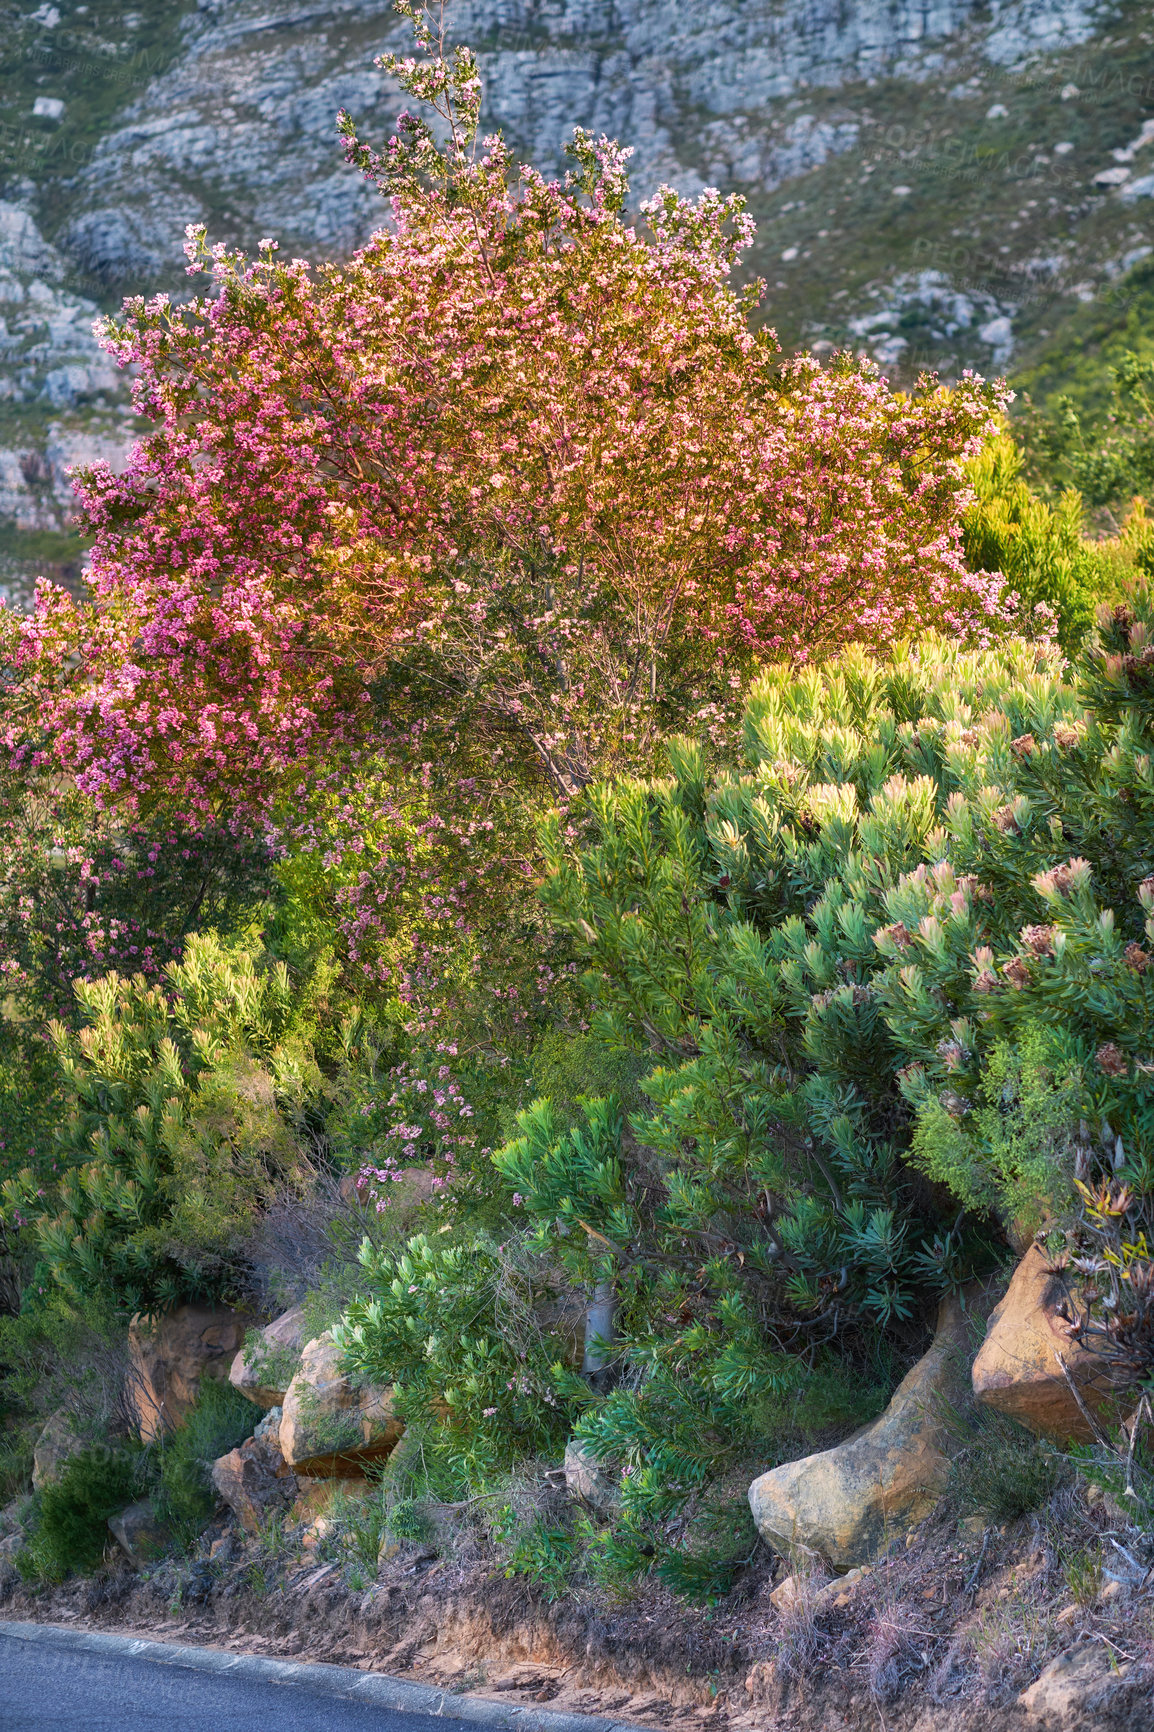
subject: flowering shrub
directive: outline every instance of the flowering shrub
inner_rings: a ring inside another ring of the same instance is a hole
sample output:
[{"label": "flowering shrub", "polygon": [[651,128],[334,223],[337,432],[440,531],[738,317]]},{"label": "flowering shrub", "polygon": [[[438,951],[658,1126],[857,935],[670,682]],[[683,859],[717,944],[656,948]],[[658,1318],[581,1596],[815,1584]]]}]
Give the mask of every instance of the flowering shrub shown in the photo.
[{"label": "flowering shrub", "polygon": [[[494,1157],[526,1250],[561,1264],[588,1305],[602,1307],[615,1386],[555,1365],[551,1388],[605,1473],[618,1475],[617,1512],[601,1532],[582,1522],[521,1546],[522,1567],[623,1576],[653,1568],[681,1592],[722,1593],[749,1550],[724,1474],[794,1456],[807,1427],[874,1410],[861,1374],[884,1337],[912,1357],[932,1295],[969,1280],[1007,1240],[1019,1251],[1041,1226],[1060,1234],[1082,1279],[1083,1312],[1070,1321],[1134,1383],[1149,1375],[1154,1295],[1149,1233],[1154,1181],[1154,1003],[1154,694],[1147,597],[1104,611],[1074,680],[1053,645],[1011,642],[977,653],[933,637],[880,663],[856,648],[822,669],[769,668],[754,685],[745,717],[745,764],[712,777],[696,745],[673,742],[669,778],[598,786],[586,795],[584,846],[554,838],[548,903],[586,953],[601,1039],[648,1056],[647,1108],[623,1117],[608,1100],[587,1102],[583,1124],[564,1126],[545,1101],[519,1116],[517,1137]],[[351,1313],[354,1353],[379,1376],[417,1356],[395,1333],[413,1301],[393,1276],[388,1295]],[[435,1336],[439,1380],[459,1379],[464,1362],[448,1333]],[[495,1415],[456,1408],[456,1443]],[[729,1539],[706,1545],[701,1524],[729,1520]],[[553,1415],[538,1383],[538,1415]]]},{"label": "flowering shrub", "polygon": [[379,155],[342,119],[348,154],[390,199],[391,224],[343,267],[280,261],[270,240],[252,260],[189,233],[190,270],[210,273],[211,293],[187,303],[129,301],[103,333],[109,352],[136,369],[135,406],[156,425],[119,477],[97,466],[81,484],[93,546],[90,607],[44,589],[12,652],[19,695],[12,744],[70,773],[82,791],[145,809],[162,796],[187,815],[268,806],[305,757],[364,736],[381,707],[401,734],[414,715],[437,717],[442,754],[479,741],[489,761],[569,795],[600,768],[648,762],[661,728],[729,702],[746,669],[771,649],[805,661],[854,638],[882,644],[917,623],[981,632],[995,616],[1001,579],[965,569],[959,515],[970,494],[961,463],[990,430],[1003,395],[974,378],[896,398],[865,361],[782,361],[771,334],[748,325],[757,290],[739,296],[727,280],[752,231],[739,201],[707,193],[693,205],[664,188],[644,210],[647,233],[625,220],[625,152],[577,132],[563,185],[514,167],[500,138],[478,139],[480,80],[467,50],[452,58],[407,4],[428,62],[384,62],[409,92],[438,111],[444,146],[411,114]]},{"label": "flowering shrub", "polygon": [[5,868],[0,893],[0,980],[36,1032],[53,1016],[71,1021],[75,1008],[72,980],[94,978],[115,968],[154,977],[180,953],[188,933],[202,926],[237,926],[258,909],[268,893],[271,851],[266,841],[247,840],[210,821],[191,827],[174,821],[130,822],[98,811],[74,789],[0,764],[0,826]]}]

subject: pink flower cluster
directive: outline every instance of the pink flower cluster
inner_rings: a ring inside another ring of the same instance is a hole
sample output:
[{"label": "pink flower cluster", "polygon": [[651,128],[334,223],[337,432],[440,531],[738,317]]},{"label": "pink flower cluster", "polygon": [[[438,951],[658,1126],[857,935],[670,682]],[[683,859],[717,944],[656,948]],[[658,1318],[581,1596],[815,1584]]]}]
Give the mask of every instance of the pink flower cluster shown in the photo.
[{"label": "pink flower cluster", "polygon": [[[665,187],[645,208],[648,233],[626,221],[625,152],[579,132],[564,183],[513,166],[500,139],[476,139],[481,83],[465,50],[452,60],[418,20],[429,62],[389,61],[394,77],[443,116],[447,145],[411,114],[383,153],[368,151],[342,116],[348,155],[391,196],[392,222],[345,266],[281,262],[271,241],[254,261],[188,231],[189,270],[209,273],[210,293],[185,305],[136,299],[100,328],[104,347],[135,373],[135,407],[155,424],[120,476],[97,464],[78,484],[94,545],[89,606],[44,587],[12,654],[26,724],[9,741],[102,802],[168,802],[188,816],[242,809],[264,816],[310,757],[318,761],[368,734],[382,705],[400,731],[430,712],[482,745],[493,779],[515,766],[567,796],[599,772],[645,763],[662,732],[733,698],[732,683],[768,655],[803,661],[856,639],[880,644],[917,625],[979,635],[997,615],[1001,578],[966,572],[958,532],[968,494],[962,463],[992,429],[1005,393],[974,378],[896,398],[870,365],[847,356],[782,364],[772,333],[750,327],[753,295],[737,295],[728,277],[753,231],[739,201],[708,192],[692,204]],[[342,895],[353,944],[369,887],[346,884]]]}]

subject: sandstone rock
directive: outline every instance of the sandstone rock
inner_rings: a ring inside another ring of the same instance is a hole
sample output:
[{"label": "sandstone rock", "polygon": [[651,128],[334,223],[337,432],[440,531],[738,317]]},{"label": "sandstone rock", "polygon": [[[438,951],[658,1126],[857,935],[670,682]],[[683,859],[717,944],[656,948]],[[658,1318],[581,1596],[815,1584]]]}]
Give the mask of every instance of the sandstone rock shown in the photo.
[{"label": "sandstone rock", "polygon": [[956,1299],[946,1299],[940,1308],[937,1332],[931,1348],[907,1374],[882,1416],[844,1443],[769,1471],[754,1482],[748,1495],[754,1519],[764,1538],[785,1556],[797,1545],[821,1555],[836,1570],[846,1570],[872,1561],[890,1540],[906,1533],[932,1510],[946,1484],[951,1440],[940,1411],[941,1403],[956,1403],[965,1393],[968,1346],[967,1317]]},{"label": "sandstone rock", "polygon": [[807,1598],[812,1600],[813,1592],[807,1595],[805,1578],[789,1573],[772,1591],[770,1597],[772,1603],[780,1613],[790,1613],[805,1606]]},{"label": "sandstone rock", "polygon": [[820,1590],[819,1601],[824,1606],[839,1608],[851,1603],[862,1589],[867,1580],[873,1573],[870,1567],[864,1565],[849,1571],[844,1575],[836,1578]]},{"label": "sandstone rock", "polygon": [[353,1385],[342,1370],[342,1354],[327,1331],[303,1348],[300,1366],[285,1395],[280,1426],[280,1448],[289,1467],[313,1477],[338,1477],[356,1475],[366,1463],[389,1456],[405,1429],[393,1410],[391,1392]]},{"label": "sandstone rock", "polygon": [[143,1443],[150,1443],[182,1421],[194,1403],[201,1376],[225,1379],[244,1337],[245,1319],[228,1308],[204,1308],[186,1304],[157,1319],[133,1318],[129,1331],[129,1345],[134,1377],[133,1396]]},{"label": "sandstone rock", "polygon": [[305,1530],[301,1540],[302,1549],[307,1553],[314,1553],[320,1545],[335,1532],[335,1522],[327,1516],[320,1516]]},{"label": "sandstone rock", "polygon": [[354,1498],[362,1499],[371,1496],[376,1487],[375,1483],[363,1477],[351,1478],[313,1478],[296,1476],[297,1495],[291,1511],[291,1520],[311,1525],[320,1517],[328,1515],[333,1505],[343,1499]]},{"label": "sandstone rock", "polygon": [[609,1517],[619,1512],[621,1505],[621,1490],[619,1478],[612,1469],[597,1457],[588,1442],[572,1438],[567,1444],[564,1459],[564,1468],[566,1487],[570,1495],[587,1503],[596,1513]]},{"label": "sandstone rock", "polygon": [[35,1490],[40,1491],[59,1478],[67,1461],[82,1447],[82,1441],[76,1434],[71,1415],[62,1408],[50,1415],[40,1434],[34,1447],[32,1481]]},{"label": "sandstone rock", "polygon": [[296,1307],[280,1316],[261,1330],[252,1332],[233,1360],[229,1372],[229,1380],[237,1390],[258,1405],[268,1408],[281,1407],[287,1390],[300,1363],[300,1355],[303,1344],[303,1307]]},{"label": "sandstone rock", "polygon": [[32,1506],[32,1501],[27,1495],[19,1495],[0,1509],[0,1536],[23,1530],[26,1518]]},{"label": "sandstone rock", "polygon": [[1112,1670],[1108,1650],[1096,1644],[1085,1644],[1068,1651],[1047,1665],[1037,1680],[1018,1697],[1018,1704],[1033,1722],[1058,1730],[1077,1725],[1093,1725],[1097,1721],[1093,1717],[1126,1682],[1127,1666]]},{"label": "sandstone rock", "polygon": [[18,1575],[15,1559],[25,1544],[25,1537],[22,1531],[18,1530],[7,1534],[0,1540],[0,1582],[8,1582]]},{"label": "sandstone rock", "polygon": [[136,1568],[158,1560],[171,1545],[172,1536],[158,1517],[150,1498],[131,1505],[108,1520],[109,1529]]},{"label": "sandstone rock", "polygon": [[213,1486],[220,1498],[235,1514],[246,1532],[256,1534],[271,1511],[284,1508],[293,1503],[298,1491],[297,1480],[285,1463],[279,1447],[280,1410],[274,1408],[250,1439],[214,1462],[211,1472]]},{"label": "sandstone rock", "polygon": [[869,1566],[861,1566],[829,1581],[814,1580],[792,1574],[786,1576],[771,1593],[770,1600],[780,1612],[788,1613],[808,1605],[814,1613],[836,1608],[841,1608],[851,1603],[865,1582],[873,1573]]},{"label": "sandstone rock", "polygon": [[973,1389],[976,1400],[1006,1414],[1036,1433],[1062,1443],[1093,1441],[1093,1433],[1082,1414],[1058,1358],[1063,1358],[1086,1406],[1094,1413],[1107,1413],[1115,1389],[1108,1368],[1098,1356],[1070,1339],[1069,1326],[1057,1312],[1071,1289],[1065,1275],[1050,1273],[1049,1259],[1041,1248],[1034,1244],[1020,1261],[1006,1294],[990,1316],[988,1333],[973,1364]]}]

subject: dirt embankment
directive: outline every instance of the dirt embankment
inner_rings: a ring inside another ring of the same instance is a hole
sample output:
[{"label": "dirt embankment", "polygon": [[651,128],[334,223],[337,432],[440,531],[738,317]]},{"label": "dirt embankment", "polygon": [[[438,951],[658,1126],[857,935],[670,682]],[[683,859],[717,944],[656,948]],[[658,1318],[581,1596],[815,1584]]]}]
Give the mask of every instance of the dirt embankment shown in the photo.
[{"label": "dirt embankment", "polygon": [[783,1610],[773,1603],[774,1568],[767,1558],[715,1609],[687,1609],[656,1586],[642,1586],[623,1604],[591,1591],[549,1602],[538,1590],[494,1572],[482,1559],[444,1561],[416,1546],[402,1548],[365,1587],[345,1563],[273,1556],[233,1531],[206,1536],[205,1556],[139,1574],[114,1562],[94,1577],[36,1593],[11,1579],[2,1590],[2,1616],[116,1630],[261,1654],[344,1664],[427,1682],[458,1692],[600,1714],[655,1727],[734,1728],[734,1732],[818,1732],[875,1727],[895,1732],[1154,1732],[1154,1588],[1100,1581],[1092,1604],[1071,1597],[1069,1566],[1040,1522],[970,1534],[941,1519],[898,1556],[840,1595],[821,1595],[812,1583]]}]

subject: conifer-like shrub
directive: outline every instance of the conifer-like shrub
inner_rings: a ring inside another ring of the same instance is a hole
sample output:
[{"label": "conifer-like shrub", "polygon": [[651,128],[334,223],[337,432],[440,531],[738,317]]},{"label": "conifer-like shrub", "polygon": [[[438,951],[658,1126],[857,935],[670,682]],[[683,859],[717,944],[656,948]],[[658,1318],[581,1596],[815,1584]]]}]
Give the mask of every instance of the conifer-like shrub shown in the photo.
[{"label": "conifer-like shrub", "polygon": [[[681,1590],[715,1596],[743,1565],[736,1494],[753,1472],[831,1440],[870,1415],[924,1341],[937,1301],[1048,1229],[1096,1280],[1086,1320],[1136,1381],[1150,1367],[1148,1214],[1154,1189],[1154,967],[1154,658],[1137,606],[1107,608],[1077,669],[1053,646],[1015,641],[977,652],[933,636],[879,661],[857,647],[820,669],[768,668],[752,687],[740,766],[712,773],[695,743],[672,741],[666,778],[601,784],[550,838],[547,905],[586,955],[594,1039],[633,1059],[647,1105],[623,1113],[612,1098],[587,1100],[577,1122],[541,1101],[519,1115],[517,1137],[495,1155],[512,1223],[503,1253],[561,1268],[597,1324],[579,1371],[534,1343],[529,1377],[509,1376],[493,1255],[454,1250],[416,1242],[406,1260],[366,1265],[374,1297],[351,1312],[343,1335],[353,1360],[376,1378],[423,1386],[422,1415],[463,1459],[476,1446],[474,1466],[557,1445],[568,1424],[616,1486],[614,1514],[521,1531],[508,1567],[542,1570],[554,1587],[583,1571],[609,1583],[652,1568]],[[1029,1457],[1015,1467],[1022,1507],[1053,1484],[1052,1466]]]},{"label": "conifer-like shrub", "polygon": [[317,1072],[307,1043],[293,1026],[296,1008],[284,965],[266,967],[243,945],[227,946],[211,934],[191,937],[182,962],[168,966],[162,984],[116,975],[74,983],[85,1024],[76,1036],[58,1023],[52,1031],[64,1077],[66,1116],[56,1139],[56,1178],[26,1168],[3,1187],[6,1209],[31,1231],[43,1275],[77,1307],[97,1296],[123,1313],[161,1311],[185,1300],[225,1297],[237,1278],[236,1253],[245,1231],[272,1196],[307,1184],[313,1171],[300,1114]]},{"label": "conifer-like shrub", "polygon": [[797,1306],[827,1310],[834,1293],[881,1318],[899,1313],[919,1281],[957,1279],[971,1260],[961,1241],[984,1220],[1018,1244],[1074,1206],[1078,1184],[1118,1174],[1137,1196],[1154,1188],[1154,1145],[1147,1071],[1154,1039],[1148,946],[1154,921],[1154,782],[1147,627],[1128,607],[1104,611],[1100,636],[1072,679],[1051,650],[1022,644],[974,654],[931,639],[880,664],[857,651],[811,674],[771,669],[755,686],[747,714],[743,771],[709,778],[692,748],[674,748],[670,780],[602,788],[590,799],[592,845],[577,859],[555,846],[552,907],[585,942],[605,1035],[662,1054],[645,1086],[658,1110],[632,1126],[639,1139],[665,1157],[670,1199],[689,1194],[699,1227],[721,1212],[730,1185],[762,1198],[760,1244]]}]

